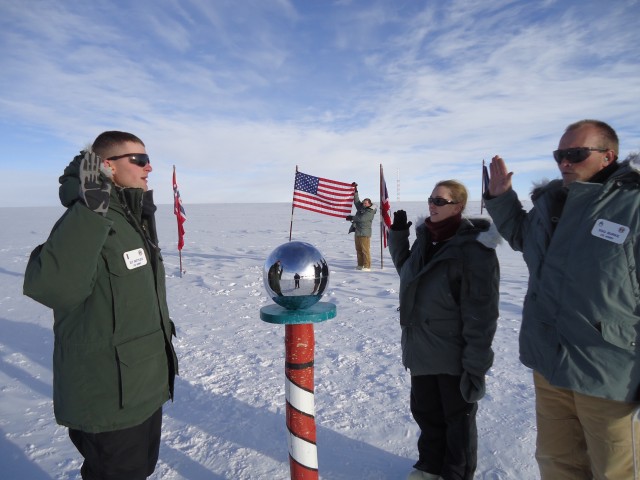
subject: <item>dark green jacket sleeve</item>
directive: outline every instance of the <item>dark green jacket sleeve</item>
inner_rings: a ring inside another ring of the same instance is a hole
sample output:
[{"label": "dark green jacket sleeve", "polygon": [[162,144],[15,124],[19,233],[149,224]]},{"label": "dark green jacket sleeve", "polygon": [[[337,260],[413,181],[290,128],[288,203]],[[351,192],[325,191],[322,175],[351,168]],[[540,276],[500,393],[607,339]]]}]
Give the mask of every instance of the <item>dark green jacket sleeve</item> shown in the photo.
[{"label": "dark green jacket sleeve", "polygon": [[102,249],[112,225],[111,221],[91,211],[79,202],[69,209],[54,228],[46,242],[35,249],[32,253],[25,272],[23,291],[25,295],[46,306],[55,310],[69,310],[81,303],[91,294],[95,281],[97,267]]}]

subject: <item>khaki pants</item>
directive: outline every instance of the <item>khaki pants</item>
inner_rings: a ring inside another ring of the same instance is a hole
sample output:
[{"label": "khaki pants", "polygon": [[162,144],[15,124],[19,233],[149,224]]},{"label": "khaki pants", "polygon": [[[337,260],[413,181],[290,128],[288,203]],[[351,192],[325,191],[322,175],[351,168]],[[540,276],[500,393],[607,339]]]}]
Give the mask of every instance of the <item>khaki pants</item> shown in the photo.
[{"label": "khaki pants", "polygon": [[573,391],[552,386],[538,373],[534,371],[534,381],[536,396],[536,409],[537,429],[536,456],[542,480],[632,480],[634,476],[632,429],[632,416],[638,404],[615,401],[584,395]]},{"label": "khaki pants", "polygon": [[359,236],[355,236],[355,246],[357,257],[358,266],[365,268],[371,268],[370,242],[370,237]]}]

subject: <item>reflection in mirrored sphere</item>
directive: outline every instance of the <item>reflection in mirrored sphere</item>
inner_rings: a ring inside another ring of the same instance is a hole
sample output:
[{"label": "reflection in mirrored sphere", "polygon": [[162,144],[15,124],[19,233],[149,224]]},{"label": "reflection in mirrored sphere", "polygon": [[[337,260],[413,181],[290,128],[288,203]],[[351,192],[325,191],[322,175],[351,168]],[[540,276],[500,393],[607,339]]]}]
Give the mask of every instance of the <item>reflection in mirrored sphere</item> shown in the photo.
[{"label": "reflection in mirrored sphere", "polygon": [[308,308],[320,300],[328,285],[329,271],[327,263],[320,252],[311,244],[297,241],[293,241],[281,245],[274,250],[267,258],[264,265],[263,278],[265,288],[269,296],[279,305],[288,309],[293,310]]}]

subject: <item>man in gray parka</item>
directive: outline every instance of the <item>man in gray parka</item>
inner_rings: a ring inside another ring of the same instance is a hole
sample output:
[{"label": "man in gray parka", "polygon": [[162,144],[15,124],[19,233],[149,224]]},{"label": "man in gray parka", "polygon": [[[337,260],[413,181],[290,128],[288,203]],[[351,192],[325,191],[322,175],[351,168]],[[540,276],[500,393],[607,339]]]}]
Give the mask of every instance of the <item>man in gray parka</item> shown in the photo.
[{"label": "man in gray parka", "polygon": [[584,120],[568,126],[553,154],[562,177],[536,189],[532,196],[533,208],[526,212],[511,187],[511,174],[500,156],[493,157],[486,205],[500,232],[515,250],[522,252],[530,274],[528,289],[524,302],[520,342],[520,360],[533,370],[536,397],[537,440],[536,453],[542,480],[573,479],[634,479],[632,417],[640,399],[640,168],[637,156],[618,163],[618,136],[608,124],[595,120]]},{"label": "man in gray parka", "polygon": [[354,197],[354,205],[356,208],[356,214],[347,216],[346,219],[352,223],[349,233],[355,232],[355,246],[357,257],[357,270],[370,271],[371,265],[370,240],[372,233],[372,222],[377,210],[370,199],[366,198],[362,201],[360,201],[357,188],[357,183],[351,184],[356,187]]}]

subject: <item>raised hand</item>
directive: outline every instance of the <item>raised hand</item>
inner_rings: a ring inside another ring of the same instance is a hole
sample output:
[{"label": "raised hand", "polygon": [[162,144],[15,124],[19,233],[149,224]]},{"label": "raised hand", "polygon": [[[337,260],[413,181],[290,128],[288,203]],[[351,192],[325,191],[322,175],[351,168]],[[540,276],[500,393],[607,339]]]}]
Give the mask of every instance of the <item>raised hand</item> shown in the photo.
[{"label": "raised hand", "polygon": [[100,170],[101,159],[93,152],[85,151],[80,164],[80,188],[79,195],[87,207],[93,211],[101,215],[106,216],[108,209],[112,184],[111,182]]},{"label": "raised hand", "polygon": [[489,194],[493,197],[499,196],[512,188],[512,184],[511,177],[513,176],[513,172],[509,172],[503,159],[498,154],[492,158],[490,165]]},{"label": "raised hand", "polygon": [[399,210],[394,212],[394,216],[392,226],[391,224],[391,229],[395,231],[402,230],[407,230],[412,224],[412,222],[407,222],[407,213],[403,210]]}]

